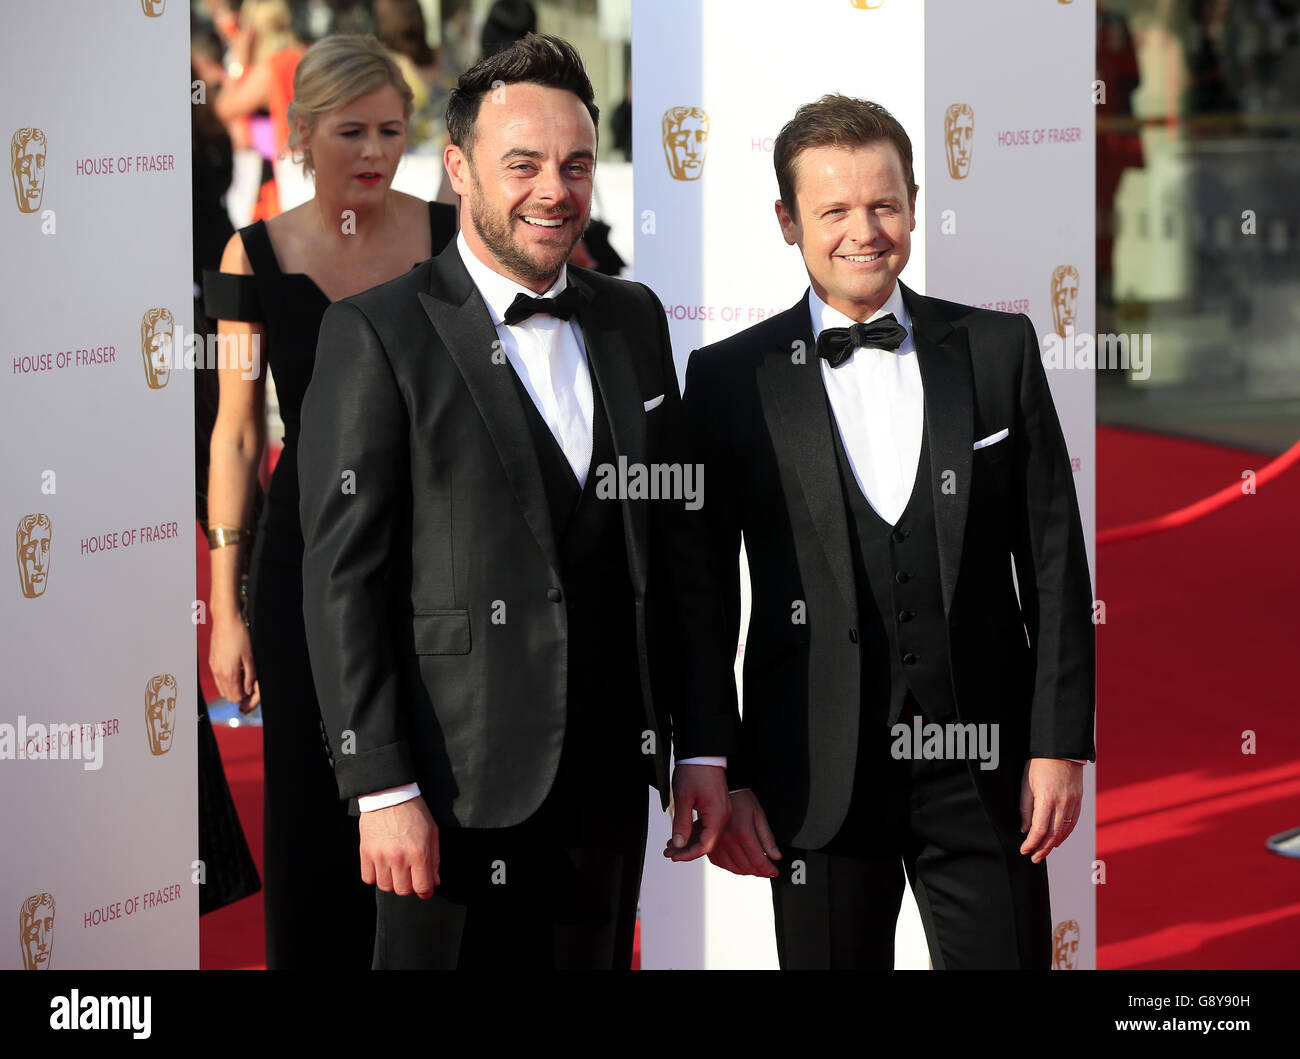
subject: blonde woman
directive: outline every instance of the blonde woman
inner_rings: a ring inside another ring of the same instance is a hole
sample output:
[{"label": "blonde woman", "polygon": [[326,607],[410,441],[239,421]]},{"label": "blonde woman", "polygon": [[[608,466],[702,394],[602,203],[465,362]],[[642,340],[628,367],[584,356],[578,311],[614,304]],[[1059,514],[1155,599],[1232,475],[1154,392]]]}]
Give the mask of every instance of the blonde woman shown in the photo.
[{"label": "blonde woman", "polygon": [[[219,273],[205,273],[206,307],[230,349],[257,351],[253,366],[229,356],[220,370],[220,402],[211,440],[209,498],[213,626],[210,665],[220,693],[246,710],[263,705],[265,796],[264,863],[268,967],[369,967],[373,942],[374,896],[358,879],[358,827],[339,800],[322,732],[303,628],[301,568],[303,546],[298,520],[297,444],[302,399],[310,380],[321,318],[330,303],[394,278],[439,250],[455,233],[454,210],[392,190],[392,179],[405,147],[412,95],[389,53],[373,37],[327,37],[305,52],[295,74],[290,144],[315,180],[315,196],[301,206],[239,231],[227,244]],[[253,525],[254,500],[265,447],[265,368],[273,372],[286,436],[257,527]],[[251,556],[246,625],[241,610],[241,576]]]}]

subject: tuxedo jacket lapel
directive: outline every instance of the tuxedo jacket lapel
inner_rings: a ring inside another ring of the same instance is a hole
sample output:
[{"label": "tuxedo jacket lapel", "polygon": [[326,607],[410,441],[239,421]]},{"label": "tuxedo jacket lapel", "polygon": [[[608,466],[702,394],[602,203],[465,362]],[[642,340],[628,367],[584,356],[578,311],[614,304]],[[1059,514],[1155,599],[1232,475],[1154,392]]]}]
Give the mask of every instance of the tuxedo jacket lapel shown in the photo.
[{"label": "tuxedo jacket lapel", "polygon": [[[765,357],[757,381],[778,460],[794,468],[832,576],[850,613],[856,622],[857,600],[851,552],[849,546],[843,494],[832,433],[835,428],[827,400],[806,297],[782,315],[784,326],[774,340],[772,350]],[[798,343],[803,343],[803,355],[797,357]]]},{"label": "tuxedo jacket lapel", "polygon": [[[972,447],[974,415],[973,379],[966,333],[953,328],[933,311],[928,300],[899,283],[913,327],[913,335],[922,381],[926,428],[930,449],[932,476],[930,486],[934,500],[944,612],[950,612],[960,567],[972,480]],[[950,470],[952,489],[945,491],[945,474]]]},{"label": "tuxedo jacket lapel", "polygon": [[[568,273],[568,283],[584,292],[585,298],[576,316],[582,332],[589,367],[605,409],[616,455],[625,457],[629,465],[646,463],[647,447],[645,412],[640,391],[631,361],[630,352],[615,306],[596,303],[593,289],[571,268]],[[644,591],[647,579],[646,560],[648,545],[647,511],[644,504],[632,504],[624,497],[621,502],[630,537],[631,572],[638,595]],[[593,466],[588,476],[597,474],[599,469]]]},{"label": "tuxedo jacket lapel", "polygon": [[559,556],[539,462],[516,387],[508,373],[513,370],[503,356],[496,362],[493,358],[498,336],[482,298],[465,268],[454,240],[432,263],[429,293],[420,292],[420,301],[442,343],[456,365],[486,425],[515,494],[520,509],[552,568],[559,571]]}]

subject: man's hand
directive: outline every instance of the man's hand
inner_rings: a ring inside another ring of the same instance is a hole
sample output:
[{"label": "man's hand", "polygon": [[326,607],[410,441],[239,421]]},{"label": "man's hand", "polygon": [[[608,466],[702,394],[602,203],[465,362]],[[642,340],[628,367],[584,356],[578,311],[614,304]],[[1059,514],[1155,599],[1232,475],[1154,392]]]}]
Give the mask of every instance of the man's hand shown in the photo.
[{"label": "man's hand", "polygon": [[[732,811],[724,767],[701,764],[678,764],[671,779],[675,806],[672,837],[663,855],[677,862],[693,860],[712,851]],[[693,820],[693,811],[699,814],[699,821]]]},{"label": "man's hand", "polygon": [[1061,845],[1073,830],[1080,812],[1083,794],[1082,765],[1069,760],[1050,758],[1034,758],[1027,763],[1024,771],[1020,801],[1022,832],[1029,832],[1020,849],[1021,854],[1032,853],[1031,860],[1035,863],[1041,862],[1055,846]]},{"label": "man's hand", "polygon": [[767,878],[775,878],[779,869],[771,862],[782,857],[758,800],[752,791],[745,790],[732,793],[732,814],[720,840],[708,858],[717,866],[739,875],[751,875]]},{"label": "man's hand", "polygon": [[438,828],[422,796],[386,808],[362,813],[359,821],[361,877],[366,884],[377,885],[380,890],[406,896],[414,892],[422,899],[432,897],[435,886],[440,885]]}]

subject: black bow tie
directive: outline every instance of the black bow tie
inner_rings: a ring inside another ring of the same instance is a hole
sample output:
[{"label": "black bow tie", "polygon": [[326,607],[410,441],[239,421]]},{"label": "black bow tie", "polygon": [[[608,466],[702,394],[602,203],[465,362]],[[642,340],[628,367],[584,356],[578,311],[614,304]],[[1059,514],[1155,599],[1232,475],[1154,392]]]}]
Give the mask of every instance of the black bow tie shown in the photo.
[{"label": "black bow tie", "polygon": [[828,362],[832,368],[837,368],[849,359],[856,347],[896,350],[907,337],[908,332],[891,313],[866,323],[856,323],[848,327],[833,327],[822,330],[817,339],[817,355]]},{"label": "black bow tie", "polygon": [[570,284],[555,298],[535,298],[523,293],[518,294],[504,314],[503,321],[506,325],[515,325],[536,314],[544,314],[553,316],[563,320],[569,320],[585,300],[578,288]]}]

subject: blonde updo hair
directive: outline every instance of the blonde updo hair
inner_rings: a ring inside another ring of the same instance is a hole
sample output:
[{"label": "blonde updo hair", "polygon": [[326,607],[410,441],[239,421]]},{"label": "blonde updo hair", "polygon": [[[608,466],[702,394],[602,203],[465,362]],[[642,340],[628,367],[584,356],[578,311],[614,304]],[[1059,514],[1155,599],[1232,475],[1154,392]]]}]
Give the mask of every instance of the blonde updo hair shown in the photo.
[{"label": "blonde updo hair", "polygon": [[256,66],[268,60],[276,51],[300,46],[292,28],[292,16],[287,0],[244,0],[240,13],[240,21],[255,34],[252,54],[250,60],[252,66]]},{"label": "blonde updo hair", "polygon": [[334,35],[323,38],[306,50],[298,64],[294,77],[293,98],[288,109],[289,147],[292,152],[301,151],[304,171],[310,177],[315,170],[310,150],[303,145],[297,126],[300,121],[309,134],[324,114],[389,85],[397,90],[403,101],[405,119],[409,121],[414,108],[413,94],[391,53],[374,36],[352,35]]}]

